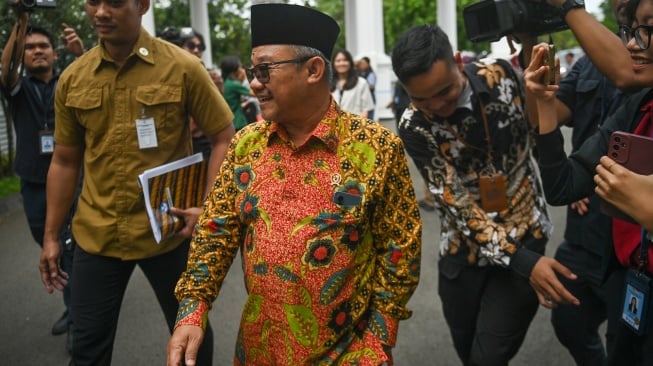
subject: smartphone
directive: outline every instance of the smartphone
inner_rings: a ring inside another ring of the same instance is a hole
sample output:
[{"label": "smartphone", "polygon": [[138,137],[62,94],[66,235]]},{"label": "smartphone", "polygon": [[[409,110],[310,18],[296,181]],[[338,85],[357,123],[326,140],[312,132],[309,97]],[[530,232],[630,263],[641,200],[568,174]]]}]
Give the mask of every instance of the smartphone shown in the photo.
[{"label": "smartphone", "polygon": [[549,42],[547,55],[545,61],[549,67],[546,77],[549,85],[553,85],[556,84],[556,78],[555,56],[556,58],[555,49],[555,45]]},{"label": "smartphone", "polygon": [[[648,175],[653,174],[653,159],[651,159],[653,151],[653,138],[620,131],[612,132],[609,140],[608,155],[611,159],[637,174]],[[611,204],[605,201],[601,201],[601,210],[604,214],[622,219],[623,220],[636,223],[632,218],[621,211]]]}]

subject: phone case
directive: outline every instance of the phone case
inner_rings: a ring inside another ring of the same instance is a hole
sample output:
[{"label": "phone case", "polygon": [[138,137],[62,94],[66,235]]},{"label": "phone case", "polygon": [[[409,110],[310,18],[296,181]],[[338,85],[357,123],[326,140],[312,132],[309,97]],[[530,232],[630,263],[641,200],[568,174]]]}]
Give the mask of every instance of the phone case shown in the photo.
[{"label": "phone case", "polygon": [[[653,174],[653,159],[651,158],[653,151],[653,138],[620,131],[616,131],[611,134],[609,143],[608,156],[616,162],[636,173],[644,175],[648,175]],[[636,223],[631,217],[622,212],[613,205],[605,201],[601,201],[601,210],[604,214],[618,218],[630,222]]]}]

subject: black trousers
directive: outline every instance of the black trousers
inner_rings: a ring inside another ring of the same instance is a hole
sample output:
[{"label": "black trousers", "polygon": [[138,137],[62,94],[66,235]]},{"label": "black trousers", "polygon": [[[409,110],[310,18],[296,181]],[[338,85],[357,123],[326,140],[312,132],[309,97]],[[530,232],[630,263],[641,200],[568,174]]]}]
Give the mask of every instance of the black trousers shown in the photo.
[{"label": "black trousers", "polygon": [[580,305],[560,304],[551,311],[551,321],[557,338],[569,351],[578,366],[603,366],[607,361],[605,348],[599,332],[599,327],[607,318],[607,305],[610,298],[620,294],[610,294],[608,284],[599,284],[601,275],[593,272],[600,272],[601,266],[601,258],[576,245],[564,241],[557,249],[555,257],[559,262],[567,267],[574,273],[578,275],[578,279],[570,280],[563,276],[558,276],[559,280],[570,292],[580,300]]},{"label": "black trousers", "polygon": [[[173,330],[178,308],[178,302],[174,296],[174,288],[186,266],[189,244],[185,242],[173,251],[157,256],[140,260],[125,261],[115,258],[89,254],[77,246],[75,251],[73,265],[75,274],[72,278],[72,287],[76,289],[72,294],[72,309],[74,330],[73,335],[73,364],[77,366],[109,366],[111,362],[114,342],[121,305],[128,283],[135,266],[139,265],[153,289],[164,314],[169,330]],[[213,348],[213,334],[209,324],[206,331],[203,343],[200,349],[197,362],[199,366],[212,364]],[[165,346],[160,352],[166,353]]]},{"label": "black trousers", "polygon": [[529,326],[539,306],[538,299],[528,280],[518,275],[509,269],[492,266],[483,267],[471,266],[460,267],[456,276],[451,276],[453,272],[448,270],[443,273],[442,266],[451,266],[446,257],[440,260],[439,291],[445,318],[450,329],[456,351],[465,366],[478,365],[488,366],[499,365],[508,365],[509,360],[516,354],[522,344]]}]

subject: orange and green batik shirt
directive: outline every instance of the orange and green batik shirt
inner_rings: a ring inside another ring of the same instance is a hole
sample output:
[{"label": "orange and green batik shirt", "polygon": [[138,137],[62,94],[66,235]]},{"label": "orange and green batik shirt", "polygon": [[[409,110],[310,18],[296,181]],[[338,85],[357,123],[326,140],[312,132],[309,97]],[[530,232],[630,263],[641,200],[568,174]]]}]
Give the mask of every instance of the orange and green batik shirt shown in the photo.
[{"label": "orange and green batik shirt", "polygon": [[388,359],[382,347],[395,345],[399,320],[406,319],[412,314],[405,306],[418,285],[421,250],[421,220],[402,142],[395,134],[380,124],[343,111],[332,101],[330,108],[303,146],[294,146],[282,126],[274,122],[265,121],[245,127],[232,142],[218,178],[200,216],[189,254],[188,265],[176,288],[176,295],[180,302],[177,324],[205,325],[208,309],[216,298],[234,258],[240,248],[248,297],[243,310],[234,361],[238,365],[333,365],[337,364],[378,365]]}]

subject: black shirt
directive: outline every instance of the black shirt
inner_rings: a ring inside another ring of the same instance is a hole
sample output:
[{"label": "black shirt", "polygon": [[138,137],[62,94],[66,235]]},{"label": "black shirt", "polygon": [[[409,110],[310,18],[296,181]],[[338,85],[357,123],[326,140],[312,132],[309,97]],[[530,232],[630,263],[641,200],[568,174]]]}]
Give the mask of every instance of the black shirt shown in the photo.
[{"label": "black shirt", "polygon": [[54,95],[59,75],[57,74],[47,83],[35,78],[28,74],[21,79],[17,87],[13,90],[3,90],[4,97],[7,99],[14,124],[16,135],[16,155],[14,167],[16,174],[26,181],[45,184],[52,154],[40,154],[40,141],[39,132],[45,130],[54,131]]}]

